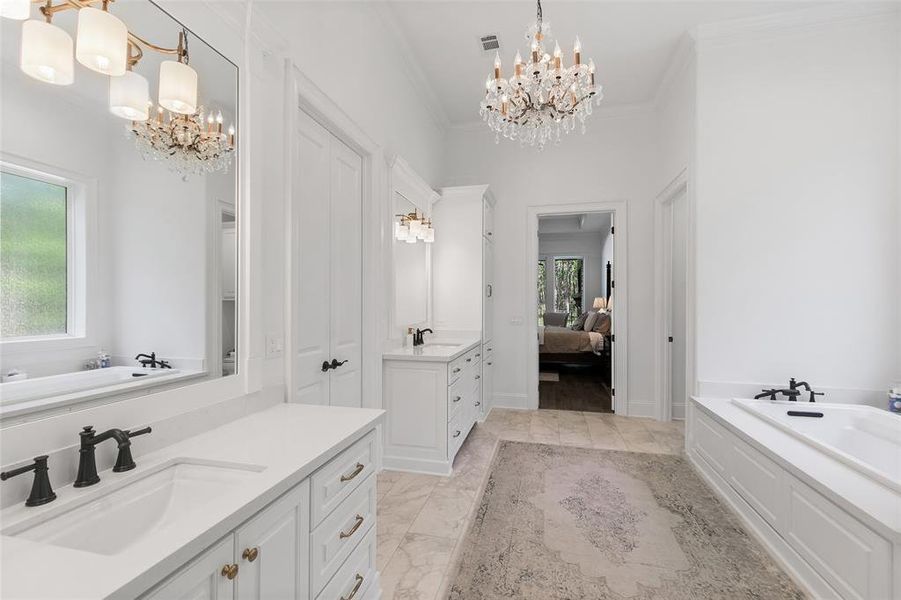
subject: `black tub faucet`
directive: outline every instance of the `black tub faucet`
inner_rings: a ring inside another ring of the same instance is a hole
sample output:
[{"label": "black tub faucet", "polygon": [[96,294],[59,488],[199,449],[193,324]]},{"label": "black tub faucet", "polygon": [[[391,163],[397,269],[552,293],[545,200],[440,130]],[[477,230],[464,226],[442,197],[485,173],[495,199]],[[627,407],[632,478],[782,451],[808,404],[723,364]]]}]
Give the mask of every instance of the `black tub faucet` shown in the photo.
[{"label": "black tub faucet", "polygon": [[814,391],[811,387],[808,382],[804,381],[797,382],[795,378],[791,377],[790,380],[790,390],[798,390],[798,395],[800,395],[800,390],[797,389],[802,387],[810,394],[809,398],[809,402],[815,402],[815,396],[821,396],[825,393]]},{"label": "black tub faucet", "polygon": [[0,473],[0,480],[4,481],[12,477],[34,470],[34,478],[31,491],[24,505],[31,507],[40,506],[48,503],[56,499],[56,495],[52,489],[48,474],[49,469],[48,464],[48,455],[34,457],[32,464],[5,472]]},{"label": "black tub faucet", "polygon": [[172,369],[171,365],[166,360],[157,360],[155,351],[149,354],[141,353],[135,356],[135,360],[139,362],[143,367]]},{"label": "black tub faucet", "polygon": [[119,452],[113,472],[121,472],[131,470],[136,466],[132,457],[130,449],[131,444],[130,437],[152,432],[149,427],[131,433],[127,430],[113,428],[97,435],[92,426],[86,426],[79,434],[80,438],[79,463],[77,476],[73,487],[86,487],[97,483],[101,480],[97,472],[95,452],[96,445],[111,438],[116,440]]}]

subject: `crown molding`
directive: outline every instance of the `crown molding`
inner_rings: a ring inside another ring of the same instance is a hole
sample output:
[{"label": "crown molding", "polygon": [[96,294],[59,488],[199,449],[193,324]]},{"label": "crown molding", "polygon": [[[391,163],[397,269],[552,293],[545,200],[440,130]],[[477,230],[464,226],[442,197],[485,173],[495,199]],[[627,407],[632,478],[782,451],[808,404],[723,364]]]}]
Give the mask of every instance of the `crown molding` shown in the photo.
[{"label": "crown molding", "polygon": [[688,33],[699,45],[708,46],[726,45],[782,36],[798,35],[813,32],[836,25],[872,22],[884,22],[886,17],[898,15],[901,9],[897,3],[874,3],[841,2],[837,3],[754,17],[735,19],[698,25]]},{"label": "crown molding", "polygon": [[394,8],[388,2],[375,2],[371,5],[387,29],[385,37],[391,39],[397,46],[402,70],[421,98],[427,110],[440,129],[445,132],[451,127],[451,123],[444,109],[440,99],[418,62],[412,58],[415,54],[407,41]]}]

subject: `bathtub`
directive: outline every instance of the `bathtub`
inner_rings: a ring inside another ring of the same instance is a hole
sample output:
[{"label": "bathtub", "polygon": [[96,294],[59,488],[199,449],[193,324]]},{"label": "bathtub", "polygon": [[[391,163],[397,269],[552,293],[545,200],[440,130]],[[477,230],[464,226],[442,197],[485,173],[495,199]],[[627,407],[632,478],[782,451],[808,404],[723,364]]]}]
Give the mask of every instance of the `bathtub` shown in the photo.
[{"label": "bathtub", "polygon": [[901,492],[901,416],[869,406],[821,403],[736,399],[731,400],[741,408],[791,434],[871,478]]},{"label": "bathtub", "polygon": [[200,373],[175,369],[155,369],[118,366],[108,368],[75,372],[10,382],[0,383],[0,415],[9,416],[38,407],[48,407],[77,402],[101,396],[149,387],[200,375]]}]

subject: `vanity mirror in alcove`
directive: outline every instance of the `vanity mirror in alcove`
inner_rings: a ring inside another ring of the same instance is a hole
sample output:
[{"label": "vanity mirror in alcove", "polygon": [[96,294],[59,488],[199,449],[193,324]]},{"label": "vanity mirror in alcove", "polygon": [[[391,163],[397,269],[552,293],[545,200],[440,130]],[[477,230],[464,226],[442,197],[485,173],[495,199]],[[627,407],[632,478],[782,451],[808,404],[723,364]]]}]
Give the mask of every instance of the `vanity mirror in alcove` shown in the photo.
[{"label": "vanity mirror in alcove", "polygon": [[392,168],[392,185],[393,189],[392,206],[392,253],[394,277],[394,301],[391,319],[394,336],[399,337],[408,327],[426,327],[430,321],[431,263],[430,247],[435,238],[437,225],[431,221],[431,206],[438,196],[401,158],[396,158]]},{"label": "vanity mirror in alcove", "polygon": [[115,50],[92,49],[80,42],[82,10],[69,3],[53,13],[49,31],[37,5],[32,6],[31,20],[2,19],[2,134],[0,154],[0,425],[10,424],[237,373],[237,204],[238,68],[151,1],[111,2],[109,12],[120,24],[97,33]]}]

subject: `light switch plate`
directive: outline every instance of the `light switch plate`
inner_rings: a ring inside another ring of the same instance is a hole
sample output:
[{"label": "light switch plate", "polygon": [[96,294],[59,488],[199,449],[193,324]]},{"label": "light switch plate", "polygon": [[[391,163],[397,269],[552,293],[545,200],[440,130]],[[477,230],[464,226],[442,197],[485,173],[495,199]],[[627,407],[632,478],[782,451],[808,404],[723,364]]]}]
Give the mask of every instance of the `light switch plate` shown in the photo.
[{"label": "light switch plate", "polygon": [[524,323],[523,317],[519,316],[515,316],[510,319],[510,324],[516,326],[520,326]]},{"label": "light switch plate", "polygon": [[271,358],[280,357],[283,353],[284,345],[282,336],[278,334],[267,334],[266,339],[266,357]]}]

